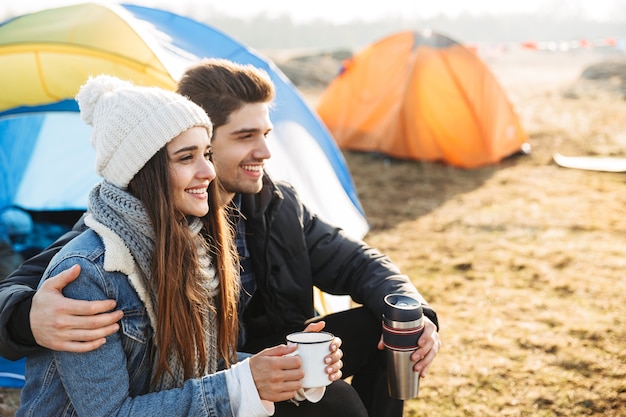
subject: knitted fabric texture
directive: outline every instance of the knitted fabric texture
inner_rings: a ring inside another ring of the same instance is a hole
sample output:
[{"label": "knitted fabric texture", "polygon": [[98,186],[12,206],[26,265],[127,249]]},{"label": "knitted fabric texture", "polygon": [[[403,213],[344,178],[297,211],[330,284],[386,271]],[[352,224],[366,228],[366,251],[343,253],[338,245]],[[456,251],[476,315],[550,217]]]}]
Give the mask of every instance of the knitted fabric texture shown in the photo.
[{"label": "knitted fabric texture", "polygon": [[88,80],[80,89],[76,97],[79,106],[82,119],[92,127],[91,143],[96,151],[96,172],[112,184],[124,189],[141,168],[162,148],[175,137],[192,127],[203,125],[207,130],[210,137],[212,133],[212,123],[202,108],[181,95],[155,87],[141,87],[115,77],[106,75],[100,75]]},{"label": "knitted fabric texture", "polygon": [[[127,192],[107,182],[103,181],[91,190],[89,198],[89,211],[93,218],[117,234],[128,248],[140,270],[144,288],[148,289],[150,301],[144,303],[148,309],[152,309],[150,316],[155,318],[158,307],[156,289],[151,280],[150,258],[155,246],[155,236],[153,228],[141,201]],[[203,367],[206,374],[216,373],[219,359],[217,345],[217,323],[215,301],[219,286],[219,281],[204,239],[201,233],[202,223],[198,217],[191,217],[189,225],[191,239],[195,239],[200,261],[198,276],[202,281],[206,290],[207,298],[206,308],[202,310],[203,317],[207,362]],[[168,361],[172,374],[165,372],[160,381],[154,381],[157,390],[181,387],[184,381],[183,368],[177,356],[169,354]],[[156,356],[162,354],[160,347],[156,345]],[[154,332],[156,323],[152,323]]]}]

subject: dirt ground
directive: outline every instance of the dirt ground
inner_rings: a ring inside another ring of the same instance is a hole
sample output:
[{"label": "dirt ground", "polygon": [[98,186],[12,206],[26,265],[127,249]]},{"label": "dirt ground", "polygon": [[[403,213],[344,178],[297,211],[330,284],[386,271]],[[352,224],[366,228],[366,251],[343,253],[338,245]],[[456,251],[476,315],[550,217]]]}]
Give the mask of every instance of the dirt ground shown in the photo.
[{"label": "dirt ground", "polygon": [[[602,51],[581,50],[568,53],[553,53],[521,50],[484,58],[507,92],[528,132],[532,153],[502,161],[499,165],[472,170],[458,169],[436,163],[394,160],[368,154],[344,153],[371,227],[366,240],[386,253],[407,273],[440,315],[442,348],[427,377],[422,381],[419,397],[406,403],[404,416],[626,416],[626,293],[624,289],[626,218],[624,214],[626,174],[585,171],[558,167],[552,160],[553,153],[626,157],[626,101],[622,92],[626,81],[615,75],[593,80],[579,80],[583,70],[593,64],[624,59],[623,55]],[[0,417],[12,415],[17,400],[14,391],[0,392]],[[313,82],[301,87],[306,100],[314,107],[321,88]],[[326,74],[315,79],[328,80]]]},{"label": "dirt ground", "polygon": [[[404,416],[626,416],[626,297],[624,287],[626,218],[624,214],[626,174],[583,171],[558,167],[552,160],[552,154],[626,157],[626,85],[625,56],[607,51],[584,50],[562,53],[520,50],[484,58],[507,92],[529,134],[532,153],[502,161],[496,166],[472,170],[458,169],[436,163],[394,160],[373,155],[344,152],[371,228],[366,240],[392,257],[439,313],[443,347],[421,387],[419,397],[406,403]],[[593,79],[581,78],[584,70],[597,65],[609,69],[620,63],[620,71]],[[314,105],[317,96],[312,92],[305,97]]]}]

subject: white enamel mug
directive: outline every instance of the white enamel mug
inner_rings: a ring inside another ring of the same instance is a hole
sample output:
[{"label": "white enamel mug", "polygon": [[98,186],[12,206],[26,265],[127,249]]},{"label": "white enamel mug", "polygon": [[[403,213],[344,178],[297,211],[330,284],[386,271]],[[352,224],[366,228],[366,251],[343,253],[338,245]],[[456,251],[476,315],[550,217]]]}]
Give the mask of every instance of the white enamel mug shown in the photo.
[{"label": "white enamel mug", "polygon": [[302,359],[302,365],[305,375],[302,381],[303,388],[314,388],[327,386],[332,382],[326,370],[327,364],[325,364],[324,359],[330,353],[330,345],[335,335],[328,332],[295,332],[286,337],[287,343],[294,343],[298,345],[297,350],[293,353]]}]

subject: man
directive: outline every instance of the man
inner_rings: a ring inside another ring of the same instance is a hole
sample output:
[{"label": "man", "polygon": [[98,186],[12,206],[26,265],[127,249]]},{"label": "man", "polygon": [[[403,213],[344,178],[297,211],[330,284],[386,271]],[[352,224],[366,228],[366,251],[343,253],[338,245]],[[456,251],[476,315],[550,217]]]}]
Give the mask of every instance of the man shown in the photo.
[{"label": "man", "polygon": [[[344,354],[343,375],[352,377],[352,386],[358,393],[370,416],[402,416],[403,402],[389,398],[386,385],[384,356],[381,341],[381,316],[384,296],[390,293],[404,293],[417,297],[424,303],[425,329],[412,358],[417,362],[413,369],[425,376],[440,347],[436,315],[406,276],[386,257],[363,242],[351,239],[342,230],[323,221],[307,208],[289,184],[274,181],[264,173],[264,163],[271,155],[266,142],[272,127],[269,114],[275,90],[267,74],[258,69],[221,60],[207,60],[187,70],[177,90],[204,108],[214,124],[213,146],[215,169],[223,188],[222,201],[233,208],[233,219],[237,226],[238,246],[242,266],[241,327],[240,350],[253,353],[283,341],[286,334],[303,328],[311,319],[325,321],[327,330],[340,337]],[[0,354],[12,358],[35,351],[38,345],[57,350],[87,351],[101,346],[106,336],[117,329],[121,314],[110,301],[87,303],[62,298],[61,289],[75,277],[70,271],[51,279],[33,296],[42,267],[29,261],[0,287]],[[361,307],[314,319],[313,286],[334,294],[349,294]],[[319,404],[306,403],[305,407],[342,406],[346,401],[331,389]]]}]

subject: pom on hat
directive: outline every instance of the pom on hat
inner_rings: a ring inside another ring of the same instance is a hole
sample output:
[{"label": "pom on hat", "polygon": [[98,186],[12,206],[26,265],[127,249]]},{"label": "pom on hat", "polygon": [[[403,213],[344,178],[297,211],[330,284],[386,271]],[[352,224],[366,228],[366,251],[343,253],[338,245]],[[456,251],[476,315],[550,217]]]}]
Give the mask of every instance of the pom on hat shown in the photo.
[{"label": "pom on hat", "polygon": [[94,109],[99,99],[104,95],[108,93],[112,93],[121,88],[132,88],[133,86],[130,82],[122,80],[118,78],[106,75],[102,75],[92,79],[81,87],[76,97],[76,99],[79,104],[81,117],[85,122],[91,126],[93,125],[93,117]]},{"label": "pom on hat", "polygon": [[199,126],[205,127],[210,137],[212,133],[211,121],[202,108],[181,95],[174,92],[155,87],[141,87],[108,75],[100,75],[87,81],[80,89],[76,97],[80,109],[81,117],[86,123],[92,126],[91,143],[96,151],[96,172],[111,183],[125,190],[131,180],[160,149],[180,134],[192,127]]}]

